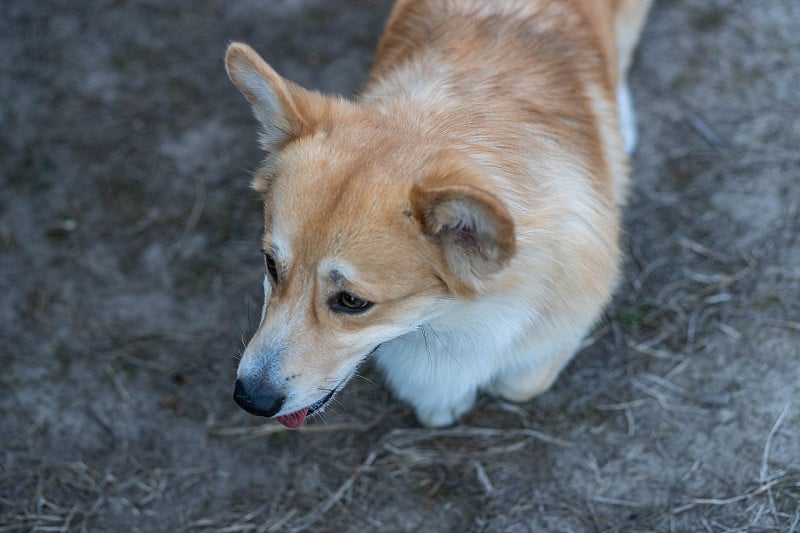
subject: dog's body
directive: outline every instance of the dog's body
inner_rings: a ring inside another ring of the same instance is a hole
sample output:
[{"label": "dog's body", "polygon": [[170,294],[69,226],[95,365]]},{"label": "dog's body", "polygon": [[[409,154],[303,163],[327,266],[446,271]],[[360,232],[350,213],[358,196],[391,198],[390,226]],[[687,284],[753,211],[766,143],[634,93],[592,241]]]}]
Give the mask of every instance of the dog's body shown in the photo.
[{"label": "dog's body", "polygon": [[310,411],[320,410],[367,356],[374,353],[396,395],[413,405],[421,423],[432,426],[448,425],[471,408],[480,389],[514,401],[524,401],[547,390],[579,346],[613,291],[619,263],[620,209],[625,199],[628,151],[636,143],[633,115],[624,79],[650,0],[400,0],[395,7],[377,53],[370,84],[357,102],[331,99],[305,91],[281,78],[246,45],[232,44],[225,59],[230,77],[248,99],[264,129],[261,142],[268,156],[253,185],[265,198],[264,247],[268,260],[263,318],[239,365],[236,399],[244,408],[296,428]]}]

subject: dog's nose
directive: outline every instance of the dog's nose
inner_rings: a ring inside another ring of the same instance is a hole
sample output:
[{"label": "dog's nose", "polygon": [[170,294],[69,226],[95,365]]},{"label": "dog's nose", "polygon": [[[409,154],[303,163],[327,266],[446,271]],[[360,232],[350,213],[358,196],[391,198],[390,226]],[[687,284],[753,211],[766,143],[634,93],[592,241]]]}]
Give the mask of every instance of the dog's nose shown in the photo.
[{"label": "dog's nose", "polygon": [[273,416],[279,412],[285,400],[285,396],[278,393],[269,387],[259,383],[237,379],[235,384],[234,399],[238,405],[251,414],[269,417]]}]

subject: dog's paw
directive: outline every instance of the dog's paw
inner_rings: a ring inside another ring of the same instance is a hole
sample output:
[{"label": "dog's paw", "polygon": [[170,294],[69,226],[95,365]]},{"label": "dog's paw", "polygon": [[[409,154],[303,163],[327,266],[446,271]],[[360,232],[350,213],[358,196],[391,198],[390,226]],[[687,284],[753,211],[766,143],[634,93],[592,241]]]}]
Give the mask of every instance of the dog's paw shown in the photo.
[{"label": "dog's paw", "polygon": [[516,380],[510,381],[495,379],[486,387],[486,392],[491,396],[514,403],[524,403],[545,392],[549,387],[551,383],[540,381],[529,383],[523,383]]},{"label": "dog's paw", "polygon": [[636,116],[631,95],[627,83],[621,83],[617,92],[617,101],[620,126],[627,155],[632,155],[636,148],[638,140],[638,135],[636,121]]},{"label": "dog's paw", "polygon": [[526,402],[548,390],[552,385],[563,367],[569,359],[572,351],[560,352],[560,356],[555,356],[527,369],[519,369],[496,376],[485,389],[492,396],[498,397],[516,403]]},{"label": "dog's paw", "polygon": [[417,420],[424,426],[432,428],[439,428],[453,425],[461,413],[456,413],[451,409],[439,409],[419,410],[416,411]]},{"label": "dog's paw", "polygon": [[437,406],[433,407],[427,406],[423,407],[417,406],[415,409],[417,418],[422,425],[432,428],[440,428],[453,425],[459,418],[470,410],[471,410],[475,402],[474,397],[466,401],[461,402],[453,406]]}]

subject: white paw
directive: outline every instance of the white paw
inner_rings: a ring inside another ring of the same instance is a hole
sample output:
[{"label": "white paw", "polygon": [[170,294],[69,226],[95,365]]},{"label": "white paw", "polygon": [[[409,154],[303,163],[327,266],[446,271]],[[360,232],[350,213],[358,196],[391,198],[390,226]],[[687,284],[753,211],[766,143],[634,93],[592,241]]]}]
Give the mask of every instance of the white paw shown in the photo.
[{"label": "white paw", "polygon": [[473,397],[452,406],[416,406],[415,410],[417,418],[422,425],[432,428],[437,428],[451,426],[463,415],[474,407],[475,398]]},{"label": "white paw", "polygon": [[630,155],[635,151],[638,139],[635,112],[627,83],[624,82],[619,85],[617,93],[617,101],[620,127],[623,138],[626,153]]},{"label": "white paw", "polygon": [[539,380],[534,383],[529,384],[515,383],[512,384],[500,379],[495,379],[489,385],[485,391],[490,395],[514,403],[524,403],[541,394],[547,391],[552,383],[544,380]]}]

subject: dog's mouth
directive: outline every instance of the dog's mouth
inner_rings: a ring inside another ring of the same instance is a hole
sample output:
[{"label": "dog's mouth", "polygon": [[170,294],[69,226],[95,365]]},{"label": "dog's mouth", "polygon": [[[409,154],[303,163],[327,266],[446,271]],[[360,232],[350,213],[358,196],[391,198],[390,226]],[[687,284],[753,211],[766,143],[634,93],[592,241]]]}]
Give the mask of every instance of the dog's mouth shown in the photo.
[{"label": "dog's mouth", "polygon": [[308,416],[324,408],[327,403],[332,399],[339,386],[338,386],[333,389],[321,399],[313,404],[298,411],[289,414],[276,417],[277,421],[288,428],[295,429],[300,427]]},{"label": "dog's mouth", "polygon": [[[295,429],[300,427],[305,421],[308,416],[323,409],[329,402],[340,388],[349,381],[352,374],[342,381],[322,398],[309,406],[289,414],[276,417],[277,421],[288,428]],[[380,347],[382,343],[374,347],[363,359],[370,358]]]}]

